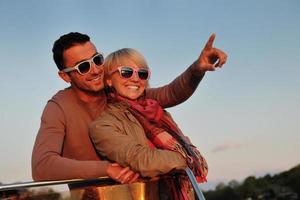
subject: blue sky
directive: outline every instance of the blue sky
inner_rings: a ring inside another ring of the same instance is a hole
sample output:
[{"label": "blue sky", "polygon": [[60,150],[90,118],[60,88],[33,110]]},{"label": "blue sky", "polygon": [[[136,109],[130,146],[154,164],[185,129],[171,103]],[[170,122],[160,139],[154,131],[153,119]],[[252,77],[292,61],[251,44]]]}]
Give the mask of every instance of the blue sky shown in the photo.
[{"label": "blue sky", "polygon": [[205,187],[210,187],[219,181],[240,180],[250,175],[262,175],[286,170],[300,163],[300,81],[299,77],[300,67],[299,63],[300,41],[300,2],[296,0],[256,0],[240,1],[236,0],[184,1],[177,0],[153,1],[140,1],[136,0],[124,1],[86,1],[56,0],[34,1],[0,0],[0,64],[1,72],[0,97],[1,101],[0,110],[1,114],[0,129],[0,182],[7,183],[31,180],[30,163],[31,151],[39,125],[41,113],[47,100],[58,90],[68,86],[57,75],[57,70],[52,59],[51,51],[53,43],[60,35],[73,31],[87,33],[100,51],[106,55],[115,50],[126,47],[136,48],[144,54],[152,71],[151,86],[155,87],[167,84],[188,67],[197,57],[211,33],[216,33],[215,46],[228,53],[228,62],[222,69],[207,73],[194,95],[186,102],[169,110],[181,128],[201,150],[207,159],[210,169],[208,178],[209,182]]}]

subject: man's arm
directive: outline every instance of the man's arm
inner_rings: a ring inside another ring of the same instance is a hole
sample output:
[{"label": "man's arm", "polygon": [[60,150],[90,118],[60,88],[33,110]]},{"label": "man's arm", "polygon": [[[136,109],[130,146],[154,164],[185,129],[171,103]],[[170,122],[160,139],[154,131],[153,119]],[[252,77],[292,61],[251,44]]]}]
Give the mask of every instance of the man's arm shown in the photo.
[{"label": "man's arm", "polygon": [[106,170],[110,163],[106,161],[80,161],[73,159],[62,157],[62,151],[64,142],[65,132],[65,124],[64,115],[62,111],[57,104],[53,102],[49,102],[46,106],[42,115],[41,124],[35,143],[32,154],[32,175],[33,179],[37,181],[46,180],[59,180],[63,179],[86,178],[93,178],[102,176],[106,176]]},{"label": "man's arm", "polygon": [[193,93],[204,76],[206,71],[214,71],[218,67],[222,67],[226,62],[227,56],[224,52],[219,49],[213,47],[213,43],[215,38],[215,34],[212,34],[206,44],[197,60],[183,73],[169,84],[165,86],[157,88],[150,88],[146,90],[146,97],[149,98],[155,99],[159,102],[161,106],[165,108],[177,105],[183,102],[189,98]]},{"label": "man's arm", "polygon": [[34,181],[53,180],[74,179],[83,178],[81,179],[95,178],[105,176],[109,176],[116,181],[124,183],[132,182],[136,181],[139,175],[127,168],[123,168],[118,165],[105,161],[97,161],[92,160],[86,161],[71,159],[62,156],[62,152],[65,135],[65,122],[63,113],[56,103],[50,101],[45,108],[41,120],[41,124],[35,143],[32,154],[32,176]]}]

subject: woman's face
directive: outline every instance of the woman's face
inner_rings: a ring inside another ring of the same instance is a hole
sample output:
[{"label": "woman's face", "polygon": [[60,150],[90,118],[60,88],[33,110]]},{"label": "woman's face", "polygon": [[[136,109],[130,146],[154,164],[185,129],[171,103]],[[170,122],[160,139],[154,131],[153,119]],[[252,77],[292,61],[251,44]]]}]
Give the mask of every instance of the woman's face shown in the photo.
[{"label": "woman's face", "polygon": [[131,100],[135,100],[139,98],[143,93],[147,85],[148,81],[146,80],[142,80],[138,75],[137,71],[140,69],[146,69],[138,66],[133,62],[129,60],[127,62],[122,65],[134,69],[134,71],[131,77],[127,78],[122,77],[119,72],[117,68],[121,66],[116,66],[113,70],[113,72],[107,80],[107,84],[111,87],[113,87],[120,96],[127,98]]}]

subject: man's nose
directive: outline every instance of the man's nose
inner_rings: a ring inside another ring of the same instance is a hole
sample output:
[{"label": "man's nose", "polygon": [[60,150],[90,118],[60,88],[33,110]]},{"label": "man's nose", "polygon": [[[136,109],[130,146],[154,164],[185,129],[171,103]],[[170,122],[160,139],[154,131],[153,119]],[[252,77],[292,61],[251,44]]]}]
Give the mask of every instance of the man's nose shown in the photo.
[{"label": "man's nose", "polygon": [[101,66],[95,64],[94,62],[89,63],[91,64],[91,73],[100,73],[98,72],[103,73],[104,71],[103,65],[99,65]]}]

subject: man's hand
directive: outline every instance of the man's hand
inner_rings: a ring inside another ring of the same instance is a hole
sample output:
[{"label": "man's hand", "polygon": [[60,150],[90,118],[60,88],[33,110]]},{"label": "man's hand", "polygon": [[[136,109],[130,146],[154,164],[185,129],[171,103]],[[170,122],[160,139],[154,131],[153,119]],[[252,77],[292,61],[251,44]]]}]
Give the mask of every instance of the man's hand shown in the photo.
[{"label": "man's hand", "polygon": [[216,36],[215,34],[212,34],[207,42],[198,59],[195,61],[194,66],[196,67],[193,69],[201,73],[205,73],[207,71],[214,71],[216,67],[220,67],[221,68],[226,62],[227,58],[227,54],[222,51],[219,49],[213,47],[213,43]]},{"label": "man's hand", "polygon": [[128,167],[124,168],[119,165],[120,164],[114,163],[110,165],[109,166],[107,169],[107,174],[114,180],[121,183],[125,183],[129,184],[137,181],[140,175],[139,174],[134,172]]}]

